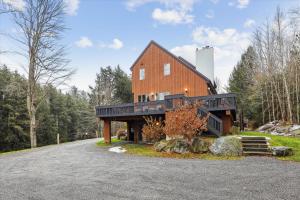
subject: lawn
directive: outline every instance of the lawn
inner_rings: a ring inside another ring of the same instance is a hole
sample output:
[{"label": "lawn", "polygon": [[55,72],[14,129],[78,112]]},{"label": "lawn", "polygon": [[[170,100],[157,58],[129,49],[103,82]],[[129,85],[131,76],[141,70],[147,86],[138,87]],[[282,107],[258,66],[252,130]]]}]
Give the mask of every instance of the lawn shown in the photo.
[{"label": "lawn", "polygon": [[173,158],[184,159],[198,159],[217,160],[235,160],[243,158],[241,157],[234,157],[216,156],[210,153],[201,153],[203,154],[190,153],[180,154],[174,153],[158,152],[154,150],[153,145],[135,144],[126,144],[121,146],[127,150],[127,152],[125,153],[129,154],[142,156],[155,157]]},{"label": "lawn", "polygon": [[[235,160],[243,158],[241,157],[216,156],[208,152],[209,153],[204,153],[200,154],[192,153],[179,154],[175,153],[157,152],[153,147],[153,145],[141,144],[135,144],[129,143],[125,144],[121,142],[123,141],[116,138],[112,138],[111,144],[106,144],[105,145],[104,140],[99,140],[101,141],[97,142],[97,146],[102,147],[107,147],[119,145],[117,144],[120,143],[119,146],[121,146],[127,150],[126,153],[128,154],[141,156],[154,157],[174,158],[183,159],[198,159],[217,160]],[[203,137],[203,139],[210,143],[214,142],[214,138],[208,137]]]},{"label": "lawn", "polygon": [[107,144],[103,141],[105,140],[101,140],[96,143],[97,146],[104,147],[108,147],[112,145],[113,144],[117,144],[115,143],[121,142],[121,140],[116,138],[112,138],[111,140],[111,144]]},{"label": "lawn", "polygon": [[269,140],[271,146],[285,146],[293,148],[294,154],[293,156],[283,157],[278,157],[279,159],[284,160],[288,160],[300,162],[300,138],[290,137],[283,136],[279,136],[257,132],[244,132],[240,134],[242,135],[251,136],[263,136],[271,138],[270,142]]}]

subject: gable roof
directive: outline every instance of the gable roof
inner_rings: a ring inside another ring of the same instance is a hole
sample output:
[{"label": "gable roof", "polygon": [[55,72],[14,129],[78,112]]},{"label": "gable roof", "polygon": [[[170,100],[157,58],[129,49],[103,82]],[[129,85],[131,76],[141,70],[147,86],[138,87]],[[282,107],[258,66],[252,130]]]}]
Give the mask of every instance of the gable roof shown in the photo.
[{"label": "gable roof", "polygon": [[132,65],[130,69],[132,72],[133,67],[135,66],[138,61],[144,54],[151,45],[152,44],[156,46],[172,57],[179,62],[199,76],[205,80],[213,93],[216,94],[217,94],[215,86],[212,83],[210,79],[209,79],[204,75],[197,70],[195,66],[183,58],[179,56],[180,57],[178,57],[160,45],[156,42],[152,40],[151,40],[144,50],[143,51],[138,57]]}]

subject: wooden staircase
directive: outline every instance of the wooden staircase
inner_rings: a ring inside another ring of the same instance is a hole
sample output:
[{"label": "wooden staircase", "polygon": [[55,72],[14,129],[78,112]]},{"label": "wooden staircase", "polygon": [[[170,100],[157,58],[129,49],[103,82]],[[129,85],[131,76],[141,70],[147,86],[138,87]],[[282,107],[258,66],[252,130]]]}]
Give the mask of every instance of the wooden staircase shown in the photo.
[{"label": "wooden staircase", "polygon": [[264,156],[268,155],[272,155],[268,141],[269,140],[265,137],[255,136],[242,136],[241,139],[243,151],[243,155],[260,155]]}]

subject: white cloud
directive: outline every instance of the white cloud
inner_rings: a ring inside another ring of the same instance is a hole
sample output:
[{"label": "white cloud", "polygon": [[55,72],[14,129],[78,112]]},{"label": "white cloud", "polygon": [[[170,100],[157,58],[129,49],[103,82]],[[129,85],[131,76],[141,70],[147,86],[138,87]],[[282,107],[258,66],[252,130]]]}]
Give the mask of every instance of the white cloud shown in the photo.
[{"label": "white cloud", "polygon": [[199,0],[127,0],[126,5],[127,9],[132,11],[141,6],[148,3],[158,3],[163,4],[165,8],[161,9],[162,8],[155,8],[152,13],[152,18],[162,24],[175,24],[188,23],[192,23],[194,18],[195,17],[191,14],[194,4]]},{"label": "white cloud", "polygon": [[126,2],[126,6],[128,10],[135,10],[136,8],[148,3],[152,3],[156,2],[164,5],[169,8],[175,7],[179,8],[179,7],[183,10],[192,10],[192,8],[196,1],[199,1],[197,0],[127,0]]},{"label": "white cloud", "polygon": [[249,33],[239,32],[237,30],[232,28],[228,28],[223,30],[219,30],[218,28],[212,27],[207,27],[201,26],[199,27],[198,27],[192,32],[192,36],[194,41],[200,44],[206,45],[217,46],[236,46],[238,43],[238,47],[241,47],[242,49],[246,48],[249,44]]},{"label": "white cloud", "polygon": [[79,41],[75,42],[76,46],[81,47],[79,48],[83,48],[92,47],[93,45],[92,41],[87,37],[81,37]]},{"label": "white cloud", "polygon": [[183,12],[175,10],[166,10],[164,11],[158,8],[157,8],[153,11],[152,16],[152,18],[162,24],[174,24],[189,23],[193,22],[194,17],[193,16],[188,14],[185,12]]},{"label": "white cloud", "polygon": [[246,28],[250,28],[252,27],[256,24],[255,20],[251,19],[247,19],[244,24],[245,29]]},{"label": "white cloud", "polygon": [[120,39],[117,38],[113,39],[113,40],[111,44],[100,44],[100,47],[103,48],[109,48],[117,50],[122,48],[124,46],[122,41]]},{"label": "white cloud", "polygon": [[215,15],[213,10],[208,10],[206,14],[205,15],[206,18],[210,19],[214,18]]},{"label": "white cloud", "polygon": [[195,43],[175,47],[170,50],[175,54],[184,57],[192,63],[195,64],[195,52],[196,48],[201,48],[208,45],[214,47],[215,63],[215,76],[219,78],[223,84],[227,84],[230,74],[233,68],[239,60],[242,53],[247,48],[250,43],[250,34],[245,32],[240,32],[234,29],[230,28],[222,30],[212,27],[198,27],[193,31],[192,36]]},{"label": "white cloud", "polygon": [[249,5],[250,1],[251,0],[238,0],[237,3],[238,3],[237,7],[240,8],[245,8]]},{"label": "white cloud", "polygon": [[66,8],[65,10],[67,14],[73,16],[77,14],[77,9],[78,11],[80,1],[78,0],[64,0],[65,6],[66,4]]},{"label": "white cloud", "polygon": [[217,4],[219,1],[220,0],[210,0],[213,4]]},{"label": "white cloud", "polygon": [[250,5],[250,0],[235,0],[237,1],[232,1],[227,4],[230,6],[234,6],[240,9],[242,9],[248,7],[249,3]]},{"label": "white cloud", "polygon": [[123,46],[123,42],[117,38],[115,38],[114,40],[113,38],[113,43],[107,46],[110,48],[115,49],[121,49]]},{"label": "white cloud", "polygon": [[4,3],[12,7],[17,10],[23,10],[26,4],[25,3],[23,0],[3,0],[3,4]]}]

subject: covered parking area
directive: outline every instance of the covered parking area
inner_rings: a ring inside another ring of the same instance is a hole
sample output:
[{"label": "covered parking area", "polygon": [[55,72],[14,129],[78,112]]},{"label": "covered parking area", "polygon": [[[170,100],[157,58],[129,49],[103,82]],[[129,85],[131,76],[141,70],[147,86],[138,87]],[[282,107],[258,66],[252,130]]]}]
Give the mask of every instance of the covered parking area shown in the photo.
[{"label": "covered parking area", "polygon": [[103,121],[103,135],[105,143],[110,144],[111,142],[112,133],[111,124],[114,121],[121,122],[125,122],[127,125],[127,140],[130,141],[134,142],[136,144],[140,141],[142,141],[142,130],[143,126],[146,122],[144,117],[148,117],[152,116],[152,117],[164,120],[165,116],[165,114],[151,114],[147,115],[143,114],[144,115],[136,115],[120,116],[100,117],[99,119]]}]

